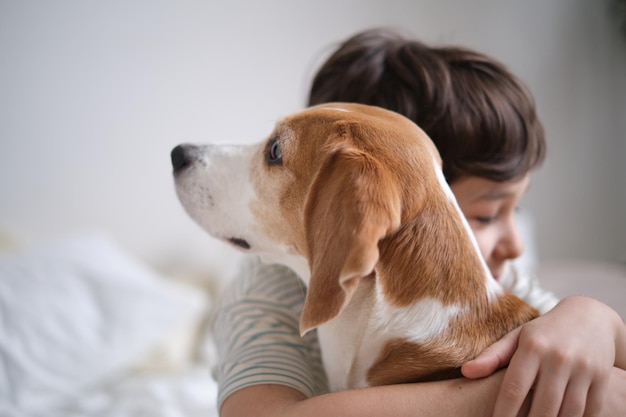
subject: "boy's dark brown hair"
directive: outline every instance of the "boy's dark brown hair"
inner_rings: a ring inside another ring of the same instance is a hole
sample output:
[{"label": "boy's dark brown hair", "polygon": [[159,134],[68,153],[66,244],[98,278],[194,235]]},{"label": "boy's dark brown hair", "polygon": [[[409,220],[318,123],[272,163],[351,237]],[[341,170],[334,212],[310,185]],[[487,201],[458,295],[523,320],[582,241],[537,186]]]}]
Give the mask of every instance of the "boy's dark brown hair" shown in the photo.
[{"label": "boy's dark brown hair", "polygon": [[314,77],[309,97],[309,106],[334,101],[359,103],[380,106],[405,115],[421,127],[432,139],[442,156],[444,174],[450,183],[464,176],[477,176],[496,181],[509,181],[523,176],[543,161],[546,147],[543,128],[536,115],[534,100],[525,86],[500,63],[483,54],[461,47],[431,47],[415,40],[410,40],[390,30],[376,29],[360,33],[345,41],[325,62]]}]

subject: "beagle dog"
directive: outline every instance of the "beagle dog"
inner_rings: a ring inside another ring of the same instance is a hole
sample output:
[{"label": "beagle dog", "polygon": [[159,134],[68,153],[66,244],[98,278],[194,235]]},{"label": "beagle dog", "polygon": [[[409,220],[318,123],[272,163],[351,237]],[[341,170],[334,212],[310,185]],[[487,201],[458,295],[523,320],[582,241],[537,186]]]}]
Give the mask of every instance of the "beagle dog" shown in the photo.
[{"label": "beagle dog", "polygon": [[179,145],[171,152],[177,195],[188,214],[211,235],[250,253],[258,253],[268,262],[281,263],[295,270],[308,286],[300,323],[301,335],[317,328],[325,367],[331,390],[459,377],[460,366],[515,327],[538,316],[535,310],[502,288],[490,274],[471,231],[443,175],[439,153],[427,135],[406,117],[380,108],[354,104],[332,103],[312,107],[280,120],[267,140],[253,146]]}]

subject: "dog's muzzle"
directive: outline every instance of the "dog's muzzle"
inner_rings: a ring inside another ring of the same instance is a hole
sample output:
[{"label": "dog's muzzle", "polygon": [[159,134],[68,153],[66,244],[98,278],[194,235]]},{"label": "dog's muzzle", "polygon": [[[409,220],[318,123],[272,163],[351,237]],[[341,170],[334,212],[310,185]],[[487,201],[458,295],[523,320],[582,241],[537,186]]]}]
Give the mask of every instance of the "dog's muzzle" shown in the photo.
[{"label": "dog's muzzle", "polygon": [[204,227],[212,234],[217,237],[223,239],[242,250],[247,250],[251,249],[251,245],[247,240],[237,236],[226,237],[222,234],[216,234],[211,226],[206,226],[212,222],[206,222],[207,214],[211,211],[197,202],[206,200],[212,201],[213,197],[210,195],[196,197],[196,191],[192,188],[181,186],[178,181],[184,181],[182,173],[201,161],[204,166],[202,153],[206,151],[206,147],[192,145],[190,144],[181,144],[172,149],[170,156],[173,169],[173,173],[177,183],[177,193],[181,202],[191,217]]}]

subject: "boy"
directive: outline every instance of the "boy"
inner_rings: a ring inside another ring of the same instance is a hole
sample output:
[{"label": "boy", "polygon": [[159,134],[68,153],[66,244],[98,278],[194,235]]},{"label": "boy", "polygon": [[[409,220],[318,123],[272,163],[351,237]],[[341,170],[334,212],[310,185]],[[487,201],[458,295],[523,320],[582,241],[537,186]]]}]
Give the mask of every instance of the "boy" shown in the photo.
[{"label": "boy", "polygon": [[[424,415],[512,416],[530,411],[530,415],[594,415],[603,407],[605,396],[611,395],[607,414],[622,409],[626,399],[610,390],[626,392],[626,376],[617,366],[626,366],[626,328],[617,314],[600,302],[580,297],[558,302],[553,295],[538,288],[532,280],[517,273],[509,262],[520,255],[524,248],[514,223],[513,214],[529,183],[529,172],[543,161],[545,150],[543,129],[536,116],[532,98],[522,84],[499,63],[477,52],[460,48],[432,48],[388,31],[373,30],[358,34],[342,44],[318,71],[310,91],[309,105],[333,101],[357,102],[389,108],[412,119],[432,138],[442,157],[445,175],[475,235],[491,272],[502,284],[546,315],[517,329],[463,368],[464,375],[469,379],[370,388],[326,394],[325,378],[315,331],[300,339],[298,323],[305,290],[297,275],[282,266],[262,264],[258,259],[248,262],[227,295],[218,314],[215,332],[220,355],[219,384],[222,416],[387,415],[393,416]],[[509,364],[507,372],[495,370]],[[571,323],[577,326],[573,333]]]}]

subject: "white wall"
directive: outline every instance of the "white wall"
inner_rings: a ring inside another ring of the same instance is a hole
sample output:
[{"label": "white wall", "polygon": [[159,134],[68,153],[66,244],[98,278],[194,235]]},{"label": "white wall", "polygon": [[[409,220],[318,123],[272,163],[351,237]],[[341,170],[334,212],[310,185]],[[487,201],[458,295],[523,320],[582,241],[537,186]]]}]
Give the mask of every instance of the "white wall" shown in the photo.
[{"label": "white wall", "polygon": [[136,255],[158,267],[230,269],[231,250],[211,239],[186,217],[176,198],[170,173],[169,150],[179,142],[245,142],[263,139],[277,118],[303,106],[310,76],[335,42],[371,25],[400,27],[427,41],[468,45],[499,57],[532,88],[550,141],[549,159],[535,178],[527,203],[537,220],[540,256],[544,259],[575,257],[626,261],[626,170],[625,166],[626,38],[616,36],[604,1],[566,0],[536,0],[521,2],[494,0],[409,0],[225,1],[14,1],[0,0],[0,232],[25,245],[84,230],[105,230]]}]

